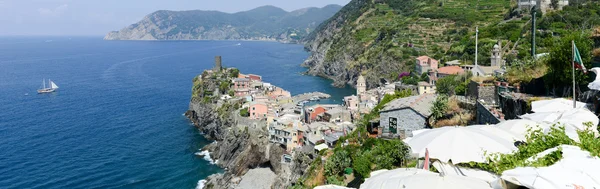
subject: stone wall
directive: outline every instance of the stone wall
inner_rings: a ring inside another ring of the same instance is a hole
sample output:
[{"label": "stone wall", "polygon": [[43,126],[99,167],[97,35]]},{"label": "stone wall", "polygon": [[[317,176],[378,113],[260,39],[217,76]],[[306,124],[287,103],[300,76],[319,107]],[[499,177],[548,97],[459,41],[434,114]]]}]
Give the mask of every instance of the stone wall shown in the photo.
[{"label": "stone wall", "polygon": [[483,100],[487,104],[494,102],[494,105],[498,103],[497,95],[496,86],[490,83],[476,83],[478,82],[471,81],[468,86],[467,97],[470,98],[477,99],[477,101]]},{"label": "stone wall", "polygon": [[[403,138],[408,137],[412,137],[412,131],[426,128],[426,118],[422,116],[413,110],[409,108],[404,109],[396,110],[393,111],[381,112],[380,117],[380,125],[379,129],[382,130],[382,135],[396,138],[397,137]],[[394,136],[390,131],[389,127],[390,123],[389,122],[390,118],[396,118],[398,122],[397,123],[397,132]]]},{"label": "stone wall", "polygon": [[477,104],[477,118],[476,120],[478,124],[495,124],[500,123],[500,120],[491,113],[482,103],[478,101]]}]

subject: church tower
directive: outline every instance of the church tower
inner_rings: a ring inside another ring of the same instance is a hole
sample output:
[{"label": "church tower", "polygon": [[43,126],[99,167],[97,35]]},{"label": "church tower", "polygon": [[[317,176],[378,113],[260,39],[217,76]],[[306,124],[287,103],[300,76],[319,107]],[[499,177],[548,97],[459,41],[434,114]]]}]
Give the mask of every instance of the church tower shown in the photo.
[{"label": "church tower", "polygon": [[501,50],[501,48],[499,44],[495,44],[493,47],[491,54],[490,61],[491,59],[491,66],[502,66],[503,62]]},{"label": "church tower", "polygon": [[365,78],[361,75],[358,77],[356,88],[357,88],[357,96],[361,96],[359,95],[363,93],[366,92],[366,87],[367,89],[366,82]]}]

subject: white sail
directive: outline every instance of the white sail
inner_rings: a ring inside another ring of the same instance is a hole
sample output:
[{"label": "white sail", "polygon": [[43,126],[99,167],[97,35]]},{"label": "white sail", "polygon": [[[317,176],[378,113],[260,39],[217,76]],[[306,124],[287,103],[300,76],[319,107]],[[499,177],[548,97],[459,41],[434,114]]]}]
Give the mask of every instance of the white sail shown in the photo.
[{"label": "white sail", "polygon": [[53,81],[49,81],[50,85],[50,88],[53,89],[58,89],[59,88]]}]

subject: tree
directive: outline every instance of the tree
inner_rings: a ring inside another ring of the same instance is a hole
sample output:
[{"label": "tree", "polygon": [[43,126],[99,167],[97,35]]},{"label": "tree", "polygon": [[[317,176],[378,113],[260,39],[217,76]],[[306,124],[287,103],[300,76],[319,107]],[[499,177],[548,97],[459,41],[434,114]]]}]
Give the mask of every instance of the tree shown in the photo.
[{"label": "tree", "polygon": [[431,108],[431,118],[435,121],[441,118],[445,115],[448,108],[448,97],[444,95],[439,95],[435,101],[434,102],[432,107]]},{"label": "tree", "polygon": [[[572,64],[573,58],[572,45],[572,41],[574,41],[581,55],[582,60],[586,68],[591,68],[591,63],[592,41],[589,37],[589,34],[575,31],[572,34],[565,36],[553,41],[549,57],[546,62],[549,68],[548,73],[545,78],[546,83],[553,84],[553,87],[562,86],[571,86],[572,82]],[[575,71],[577,85],[587,85],[589,76],[581,71]]]},{"label": "tree", "polygon": [[240,116],[245,117],[249,117],[249,115],[248,108],[243,108],[245,109],[241,109],[240,112]]},{"label": "tree", "polygon": [[436,89],[438,94],[442,94],[446,95],[451,96],[455,94],[455,89],[457,85],[458,87],[459,82],[457,80],[458,77],[454,75],[450,75],[437,80],[436,87]]},{"label": "tree", "polygon": [[325,174],[328,176],[337,176],[346,168],[351,166],[351,160],[347,151],[342,149],[340,149],[335,151],[333,155],[329,158],[325,164]]},{"label": "tree", "polygon": [[408,77],[403,77],[402,80],[403,83],[409,85],[416,85],[418,84],[418,80],[417,79],[413,77],[407,76]]},{"label": "tree", "polygon": [[240,72],[239,69],[235,68],[234,68],[232,69],[231,69],[230,73],[230,77],[233,78],[237,78]]},{"label": "tree", "polygon": [[426,83],[429,79],[428,73],[423,73],[420,77],[420,81],[425,81]]}]

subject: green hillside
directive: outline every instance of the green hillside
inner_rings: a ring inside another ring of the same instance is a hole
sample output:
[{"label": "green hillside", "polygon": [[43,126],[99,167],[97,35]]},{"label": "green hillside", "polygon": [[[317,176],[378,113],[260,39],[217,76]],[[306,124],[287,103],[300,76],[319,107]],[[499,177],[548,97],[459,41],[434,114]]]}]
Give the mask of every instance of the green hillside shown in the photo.
[{"label": "green hillside", "polygon": [[[479,63],[484,65],[489,64],[490,51],[495,43],[502,42],[502,49],[509,62],[531,56],[529,50],[531,46],[530,39],[531,16],[528,10],[517,10],[516,1],[502,0],[353,0],[334,16],[322,24],[308,37],[306,48],[314,54],[303,64],[310,68],[309,73],[333,79],[336,85],[353,84],[360,73],[366,75],[368,86],[378,86],[382,80],[395,80],[400,73],[410,71],[414,66],[413,59],[418,56],[427,55],[442,61],[459,60],[467,65],[473,63],[475,54],[475,28],[479,26],[479,47],[478,51]],[[599,24],[598,2],[594,1],[573,1],[572,5],[565,7],[563,11],[550,10],[544,15],[538,10],[538,33],[537,37],[538,53],[548,52],[548,47],[561,36],[577,29],[588,30]]]}]

